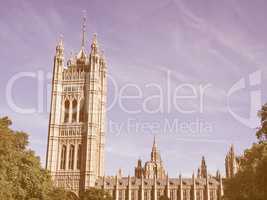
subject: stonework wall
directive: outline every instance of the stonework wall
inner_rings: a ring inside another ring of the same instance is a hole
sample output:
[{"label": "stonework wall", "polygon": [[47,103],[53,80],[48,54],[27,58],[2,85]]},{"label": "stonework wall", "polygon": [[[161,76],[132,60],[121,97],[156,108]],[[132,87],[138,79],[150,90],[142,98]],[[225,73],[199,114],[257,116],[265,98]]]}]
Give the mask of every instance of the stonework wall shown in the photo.
[{"label": "stonework wall", "polygon": [[182,178],[150,179],[131,177],[124,177],[120,178],[116,177],[101,177],[96,182],[96,188],[103,189],[109,193],[113,198],[115,200],[158,200],[162,196],[167,196],[171,200],[221,200],[223,194],[220,181],[213,178],[203,179],[193,178]]},{"label": "stonework wall", "polygon": [[85,48],[83,45],[80,51],[77,55],[70,58],[67,62],[67,66],[64,65],[64,48],[62,39],[56,47],[56,54],[54,60],[54,66],[52,88],[51,107],[50,116],[46,167],[50,172],[54,181],[55,185],[67,189],[77,192],[95,185],[95,182],[98,177],[103,176],[104,170],[104,145],[106,108],[106,63],[104,57],[100,52],[97,42],[95,35],[91,45],[91,50],[89,54],[85,53]]}]

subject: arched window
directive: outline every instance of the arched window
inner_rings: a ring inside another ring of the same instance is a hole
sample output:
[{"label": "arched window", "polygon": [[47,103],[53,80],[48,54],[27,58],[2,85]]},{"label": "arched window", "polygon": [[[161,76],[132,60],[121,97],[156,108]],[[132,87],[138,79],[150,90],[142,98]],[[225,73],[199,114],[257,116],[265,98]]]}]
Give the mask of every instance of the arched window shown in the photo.
[{"label": "arched window", "polygon": [[85,121],[84,118],[85,117],[84,114],[85,114],[84,111],[84,100],[82,100],[80,101],[79,112],[79,122],[84,122]]},{"label": "arched window", "polygon": [[74,153],[75,149],[74,145],[72,145],[70,146],[69,155],[69,169],[74,169]]},{"label": "arched window", "polygon": [[60,170],[61,169],[65,169],[66,163],[66,145],[62,145],[61,154]]},{"label": "arched window", "polygon": [[76,122],[77,120],[77,100],[73,100],[72,105],[72,122]]},{"label": "arched window", "polygon": [[70,104],[69,100],[66,100],[64,104],[64,121],[65,123],[69,121],[69,113],[70,109],[69,111],[70,105]]},{"label": "arched window", "polygon": [[80,143],[78,147],[77,158],[77,169],[80,169],[81,167],[81,145]]}]

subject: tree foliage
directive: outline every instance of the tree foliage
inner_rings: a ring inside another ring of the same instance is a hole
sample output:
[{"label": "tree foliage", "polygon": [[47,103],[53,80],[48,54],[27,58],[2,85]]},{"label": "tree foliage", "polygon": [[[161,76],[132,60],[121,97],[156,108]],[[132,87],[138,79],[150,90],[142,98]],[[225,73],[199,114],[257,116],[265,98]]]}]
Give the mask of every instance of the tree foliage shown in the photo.
[{"label": "tree foliage", "polygon": [[261,125],[256,134],[257,138],[261,141],[259,142],[266,141],[267,139],[267,103],[263,105],[261,109],[258,113],[258,114],[261,119]]},{"label": "tree foliage", "polygon": [[67,191],[61,188],[55,188],[49,193],[48,197],[49,195],[49,200],[79,200],[79,199],[76,194],[72,193],[74,192]]},{"label": "tree foliage", "polygon": [[261,126],[257,131],[256,135],[260,142],[253,144],[251,148],[245,150],[244,154],[240,157],[239,164],[239,170],[237,174],[233,178],[226,180],[225,185],[225,199],[230,200],[267,200],[267,104],[265,104],[259,113],[259,115],[261,118]]},{"label": "tree foliage", "polygon": [[165,195],[161,195],[159,198],[159,200],[171,200]]},{"label": "tree foliage", "polygon": [[47,194],[51,187],[51,183],[49,175],[45,170],[41,168],[40,162],[38,157],[31,150],[27,149],[28,141],[28,135],[25,133],[11,130],[10,127],[12,123],[7,117],[0,118],[0,183],[0,199],[10,200],[17,199],[25,200],[32,199],[40,199],[40,200],[48,198]]},{"label": "tree foliage", "polygon": [[112,200],[112,196],[111,198],[110,194],[103,190],[94,188],[91,188],[87,190],[80,195],[80,200]]},{"label": "tree foliage", "polygon": [[0,119],[0,199],[7,200],[80,200],[110,200],[112,199],[110,195],[102,190],[94,189],[89,189],[82,193],[81,198],[79,198],[73,193],[60,188],[54,188],[49,173],[41,167],[40,161],[33,151],[28,148],[28,136],[26,133],[18,131],[13,131],[10,127],[12,124],[11,120],[5,117]]}]

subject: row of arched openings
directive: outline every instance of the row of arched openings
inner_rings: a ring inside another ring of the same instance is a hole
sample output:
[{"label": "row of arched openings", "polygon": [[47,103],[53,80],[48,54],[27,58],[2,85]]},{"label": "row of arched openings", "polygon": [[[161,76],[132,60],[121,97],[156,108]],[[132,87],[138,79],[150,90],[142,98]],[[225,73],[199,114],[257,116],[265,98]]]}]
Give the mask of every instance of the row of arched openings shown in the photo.
[{"label": "row of arched openings", "polygon": [[[81,165],[81,144],[78,145],[77,153],[77,157],[75,157],[75,145],[70,145],[69,149],[68,160],[68,164],[67,162],[67,145],[62,145],[61,152],[60,169],[66,170],[68,166],[68,169],[74,170],[74,164],[76,161],[76,169],[80,169]],[[67,165],[66,167],[66,163]]]},{"label": "row of arched openings", "polygon": [[[70,115],[71,117],[71,121],[72,123],[77,122],[84,122],[85,117],[84,106],[84,101],[82,100],[80,101],[79,108],[78,107],[78,103],[76,99],[75,98],[72,102],[72,108],[71,110],[70,103],[71,103],[70,100],[66,100],[64,103],[64,123],[70,122]],[[77,118],[79,114],[79,121]]]}]

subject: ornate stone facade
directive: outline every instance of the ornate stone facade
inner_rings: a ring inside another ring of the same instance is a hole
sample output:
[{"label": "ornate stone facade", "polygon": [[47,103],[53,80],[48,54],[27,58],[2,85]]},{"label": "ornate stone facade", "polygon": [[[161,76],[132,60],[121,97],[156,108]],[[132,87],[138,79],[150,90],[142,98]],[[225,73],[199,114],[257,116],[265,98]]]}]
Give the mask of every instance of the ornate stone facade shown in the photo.
[{"label": "ornate stone facade", "polygon": [[134,177],[125,177],[121,178],[115,177],[103,177],[98,179],[96,183],[96,187],[108,191],[112,197],[116,200],[158,200],[162,196],[167,196],[171,200],[217,200],[222,199],[223,192],[222,179],[216,180],[218,179],[206,177],[206,179],[200,178],[195,178],[194,174],[191,178],[184,178],[183,179],[181,175],[177,178],[168,178],[168,176],[164,179],[157,179],[156,177],[153,179],[146,179],[141,176],[141,179]]},{"label": "ornate stone facade", "polygon": [[67,66],[64,65],[64,47],[62,37],[56,48],[56,53],[54,59],[53,79],[52,86],[51,106],[49,127],[46,168],[49,170],[56,186],[63,187],[74,191],[78,193],[80,189],[88,188],[95,185],[96,179],[104,174],[104,144],[106,108],[106,95],[107,87],[106,72],[107,68],[105,59],[99,48],[96,35],[94,35],[90,48],[90,53],[86,53],[85,32],[85,19],[84,17],[83,30],[83,34],[81,48],[77,55],[72,55],[67,62]]},{"label": "ornate stone facade", "polygon": [[[96,35],[94,35],[90,48],[90,53],[86,53],[85,34],[85,18],[84,18],[81,49],[78,54],[72,55],[65,65],[63,39],[61,39],[56,47],[56,52],[54,58],[54,62],[50,116],[46,164],[46,168],[50,171],[54,182],[56,186],[71,190],[77,194],[81,191],[91,187],[100,188],[106,190],[112,195],[115,200],[158,200],[160,196],[164,195],[170,198],[170,200],[220,200],[223,195],[223,179],[219,172],[215,177],[208,174],[205,158],[203,156],[197,176],[193,173],[192,178],[183,178],[181,174],[176,178],[169,178],[167,174],[154,137],[150,160],[143,165],[141,160],[139,159],[135,168],[135,177],[123,177],[121,172],[119,176],[109,177],[104,177],[104,155],[105,133],[107,79],[106,75],[107,71],[107,65],[104,57],[99,48]],[[236,172],[237,168],[236,159],[233,147],[232,146],[225,159],[226,177],[232,177]]]},{"label": "ornate stone facade", "polygon": [[159,179],[163,179],[166,178],[166,175],[162,160],[158,149],[157,148],[155,138],[154,139],[154,140],[151,153],[151,160],[145,163],[144,167],[142,167],[142,161],[139,159],[137,163],[137,165],[135,169],[135,177],[140,178],[142,177],[140,176],[144,176],[144,178],[150,179],[155,177]]},{"label": "ornate stone facade", "polygon": [[[200,174],[196,178],[193,172],[192,178],[182,178],[182,174],[177,177],[179,178],[170,178],[165,174],[165,170],[163,166],[163,161],[162,161],[154,139],[151,155],[151,160],[147,162],[143,167],[140,159],[139,159],[135,168],[135,177],[123,177],[122,175],[110,177],[100,177],[96,182],[95,188],[107,190],[114,200],[159,200],[160,196],[165,196],[172,200],[221,200],[223,195],[223,179],[219,172],[216,177],[208,175],[207,168],[204,157],[202,158]],[[150,168],[146,166],[153,166]]]}]

